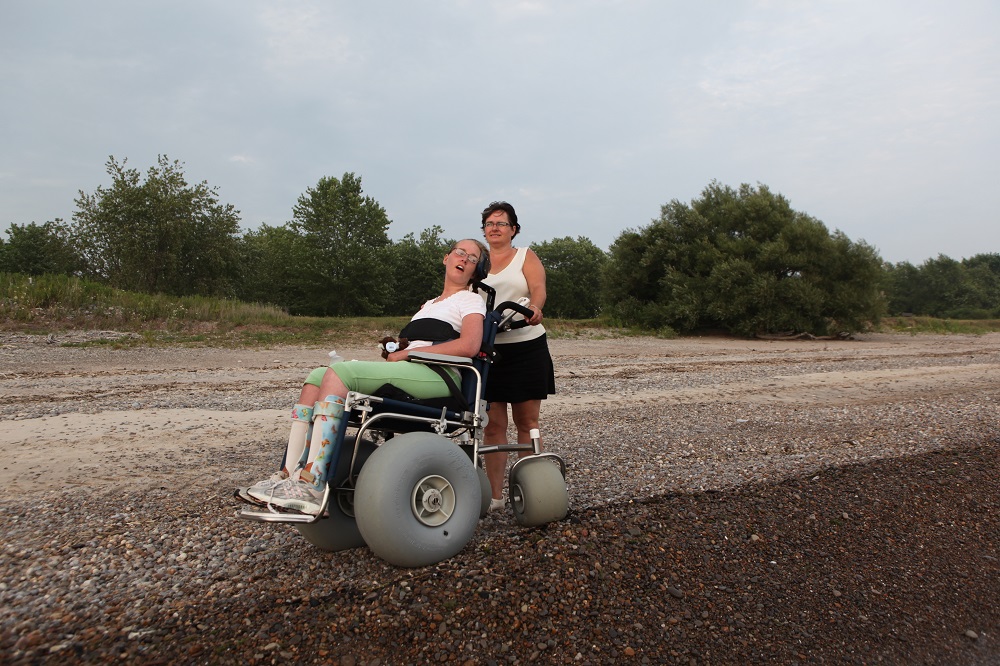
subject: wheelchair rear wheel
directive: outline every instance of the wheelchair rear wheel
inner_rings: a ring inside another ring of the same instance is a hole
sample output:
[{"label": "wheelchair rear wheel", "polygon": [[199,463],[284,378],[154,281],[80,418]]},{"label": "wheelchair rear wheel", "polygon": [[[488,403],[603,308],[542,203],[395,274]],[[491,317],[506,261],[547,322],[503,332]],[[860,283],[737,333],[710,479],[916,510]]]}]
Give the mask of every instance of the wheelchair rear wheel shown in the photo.
[{"label": "wheelchair rear wheel", "polygon": [[528,527],[537,526],[563,519],[568,513],[568,492],[561,470],[550,461],[543,458],[534,459],[527,458],[520,461],[511,471],[510,485],[510,500],[516,520],[520,525]]},{"label": "wheelchair rear wheel", "polygon": [[374,452],[360,473],[355,494],[355,512],[358,528],[369,548],[377,555],[393,565],[404,567],[419,567],[437,563],[458,553],[471,539],[477,524],[482,504],[481,480],[467,454],[452,441],[433,433],[411,432],[392,438]]},{"label": "wheelchair rear wheel", "polygon": [[484,518],[488,514],[492,498],[491,484],[485,471],[482,467],[477,467],[477,471],[479,476],[482,494],[480,512],[480,518]]}]

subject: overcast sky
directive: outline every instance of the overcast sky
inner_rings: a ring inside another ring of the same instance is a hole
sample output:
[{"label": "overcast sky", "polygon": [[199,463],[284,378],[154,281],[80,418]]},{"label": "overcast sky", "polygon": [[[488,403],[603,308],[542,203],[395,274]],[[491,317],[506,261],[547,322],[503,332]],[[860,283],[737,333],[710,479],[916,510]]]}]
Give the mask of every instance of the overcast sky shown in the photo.
[{"label": "overcast sky", "polygon": [[360,175],[365,192],[387,209],[393,239],[439,224],[453,238],[478,234],[479,212],[491,200],[506,199],[516,207],[523,226],[521,244],[579,235],[606,249],[623,230],[645,227],[674,199],[690,203],[714,180],[731,186],[763,184],[788,198],[793,208],[876,248],[886,261],[919,263],[943,253],[955,259],[1000,251],[1000,6],[995,0],[691,1],[649,0],[305,0],[293,2],[246,0],[150,1],[0,0],[0,227],[72,217],[78,193],[111,184],[104,165],[111,154],[145,173],[161,153],[183,162],[187,179],[217,187],[221,201],[239,208],[244,229],[287,222],[297,198],[324,176]]}]

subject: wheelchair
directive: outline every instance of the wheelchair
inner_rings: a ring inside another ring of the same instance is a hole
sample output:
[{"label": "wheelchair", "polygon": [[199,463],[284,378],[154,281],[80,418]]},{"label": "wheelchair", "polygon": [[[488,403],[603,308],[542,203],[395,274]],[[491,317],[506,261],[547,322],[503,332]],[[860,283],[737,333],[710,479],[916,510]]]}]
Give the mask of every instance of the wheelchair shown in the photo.
[{"label": "wheelchair", "polygon": [[537,429],[531,433],[532,444],[483,445],[483,432],[489,416],[483,394],[491,363],[495,357],[494,342],[498,332],[526,325],[523,319],[514,321],[516,313],[529,318],[532,312],[519,303],[507,301],[494,308],[495,290],[476,280],[472,289],[485,292],[487,308],[482,348],[474,359],[432,353],[432,347],[411,353],[409,361],[457,369],[462,378],[461,387],[452,381],[452,397],[432,400],[416,400],[388,385],[371,395],[351,392],[345,397],[345,413],[337,437],[321,511],[315,517],[260,503],[238,488],[237,497],[256,506],[240,509],[239,517],[260,522],[293,524],[306,540],[320,549],[333,552],[366,546],[377,556],[398,567],[423,567],[442,561],[460,552],[471,539],[479,520],[487,514],[493,493],[479,455],[495,452],[530,451],[535,455],[518,458],[508,473],[509,501],[517,523],[528,528],[562,520],[569,513],[565,461],[555,453],[541,451]]}]

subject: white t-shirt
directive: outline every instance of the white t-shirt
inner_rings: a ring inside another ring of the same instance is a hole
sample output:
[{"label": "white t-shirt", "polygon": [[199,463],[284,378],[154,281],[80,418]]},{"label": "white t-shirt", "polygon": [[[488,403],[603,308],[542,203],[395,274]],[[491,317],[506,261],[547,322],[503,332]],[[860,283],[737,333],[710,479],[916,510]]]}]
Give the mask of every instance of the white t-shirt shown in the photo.
[{"label": "white t-shirt", "polygon": [[[426,301],[419,311],[412,317],[411,321],[427,318],[432,318],[446,322],[460,335],[464,317],[474,313],[484,317],[486,313],[485,304],[481,296],[471,291],[460,291],[436,303],[434,298]],[[409,342],[408,349],[413,349],[430,346],[434,343],[429,341],[418,340]]]}]

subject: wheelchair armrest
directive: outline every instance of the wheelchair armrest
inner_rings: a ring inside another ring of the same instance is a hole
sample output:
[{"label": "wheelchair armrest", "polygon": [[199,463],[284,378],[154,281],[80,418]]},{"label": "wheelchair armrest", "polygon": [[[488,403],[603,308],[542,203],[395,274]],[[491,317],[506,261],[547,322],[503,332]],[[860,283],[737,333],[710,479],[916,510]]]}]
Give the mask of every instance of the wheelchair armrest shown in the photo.
[{"label": "wheelchair armrest", "polygon": [[408,356],[408,360],[420,363],[445,363],[451,365],[472,366],[472,359],[467,357],[463,357],[420,351],[413,351]]}]

